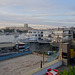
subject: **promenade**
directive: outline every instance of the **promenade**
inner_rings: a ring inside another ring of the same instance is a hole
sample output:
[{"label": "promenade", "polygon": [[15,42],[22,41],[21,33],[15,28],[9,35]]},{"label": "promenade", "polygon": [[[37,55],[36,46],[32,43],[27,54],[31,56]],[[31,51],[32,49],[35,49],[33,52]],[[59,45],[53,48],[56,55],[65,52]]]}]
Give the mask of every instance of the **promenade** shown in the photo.
[{"label": "promenade", "polygon": [[[0,61],[0,75],[22,75],[26,73],[24,72],[27,72],[38,67],[40,67],[40,63],[42,59],[42,56],[33,54],[29,54],[31,55],[20,56],[22,57],[17,57],[15,58],[2,61]],[[46,63],[47,59],[45,56],[45,61]]]}]

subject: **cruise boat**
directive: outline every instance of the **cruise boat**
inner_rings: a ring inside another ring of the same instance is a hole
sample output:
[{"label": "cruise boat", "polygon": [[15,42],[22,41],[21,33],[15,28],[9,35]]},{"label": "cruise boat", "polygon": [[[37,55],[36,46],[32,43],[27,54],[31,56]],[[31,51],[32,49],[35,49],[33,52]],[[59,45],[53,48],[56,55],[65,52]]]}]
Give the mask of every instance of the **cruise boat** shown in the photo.
[{"label": "cruise boat", "polygon": [[20,42],[16,43],[0,43],[0,61],[3,60],[12,58],[24,55],[32,53],[31,49],[30,51],[30,47],[29,43],[25,43]]},{"label": "cruise boat", "polygon": [[0,43],[0,56],[4,56],[8,55],[17,54],[23,52],[29,51],[30,50],[30,46],[29,43],[24,43],[20,42],[16,43],[8,42],[10,43]]}]

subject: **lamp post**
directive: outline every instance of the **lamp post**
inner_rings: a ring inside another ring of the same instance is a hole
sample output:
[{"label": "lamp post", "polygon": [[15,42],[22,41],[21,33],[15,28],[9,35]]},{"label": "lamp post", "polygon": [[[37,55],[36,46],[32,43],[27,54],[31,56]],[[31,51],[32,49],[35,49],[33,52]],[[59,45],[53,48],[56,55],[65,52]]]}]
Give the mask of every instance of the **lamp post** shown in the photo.
[{"label": "lamp post", "polygon": [[44,48],[43,50],[43,66],[44,64]]}]

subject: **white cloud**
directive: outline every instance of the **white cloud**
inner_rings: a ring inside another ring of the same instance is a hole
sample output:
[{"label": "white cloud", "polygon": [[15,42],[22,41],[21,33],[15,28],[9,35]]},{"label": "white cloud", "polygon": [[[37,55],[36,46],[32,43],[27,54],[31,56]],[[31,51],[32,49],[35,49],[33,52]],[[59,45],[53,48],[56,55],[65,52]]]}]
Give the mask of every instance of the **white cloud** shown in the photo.
[{"label": "white cloud", "polygon": [[66,0],[64,4],[64,1],[50,0],[0,0],[0,25],[4,23],[5,25],[5,23],[9,25],[9,24],[14,25],[27,23],[30,24],[40,24],[44,25],[43,24],[47,26],[47,24],[49,25],[60,26],[60,24],[63,25],[67,25],[72,24],[73,26],[75,22],[74,22],[75,20],[72,18],[75,18],[75,11],[69,10],[73,8],[68,8],[72,6],[72,3],[70,6],[69,4]]}]

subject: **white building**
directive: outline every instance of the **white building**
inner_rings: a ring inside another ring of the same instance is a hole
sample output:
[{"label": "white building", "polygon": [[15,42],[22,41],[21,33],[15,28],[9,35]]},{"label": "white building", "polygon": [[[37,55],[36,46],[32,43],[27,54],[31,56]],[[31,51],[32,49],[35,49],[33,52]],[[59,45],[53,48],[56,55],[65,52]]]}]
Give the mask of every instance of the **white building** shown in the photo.
[{"label": "white building", "polygon": [[73,30],[68,28],[69,29],[64,29],[63,32],[63,40],[68,40],[73,39]]},{"label": "white building", "polygon": [[43,33],[43,40],[51,40],[51,38],[52,30],[44,30]]},{"label": "white building", "polygon": [[62,40],[63,36],[63,29],[61,28],[57,28],[59,29],[54,29],[52,35],[52,41],[54,41],[58,42]]},{"label": "white building", "polygon": [[24,24],[24,30],[28,30],[28,24]]},{"label": "white building", "polygon": [[42,39],[43,35],[43,31],[41,30],[29,30],[27,34],[26,35],[28,36],[29,40],[37,40]]},{"label": "white building", "polygon": [[54,29],[52,35],[52,41],[56,41],[57,42],[62,41],[66,41],[74,38],[75,36],[74,31],[75,29],[73,28],[57,28],[59,29]]}]

